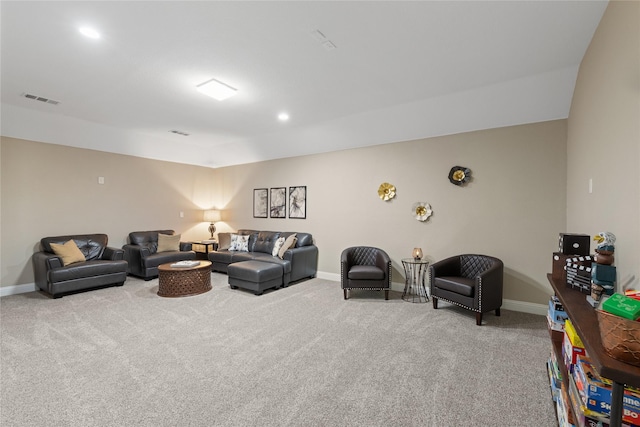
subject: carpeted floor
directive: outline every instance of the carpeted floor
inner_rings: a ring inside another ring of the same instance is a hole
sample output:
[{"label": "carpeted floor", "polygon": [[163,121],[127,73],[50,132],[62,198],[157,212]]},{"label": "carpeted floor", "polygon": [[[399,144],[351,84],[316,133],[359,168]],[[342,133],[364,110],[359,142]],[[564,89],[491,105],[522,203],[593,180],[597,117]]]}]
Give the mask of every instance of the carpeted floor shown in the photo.
[{"label": "carpeted floor", "polygon": [[430,304],[414,304],[402,301],[396,292],[386,302],[382,292],[352,292],[352,298],[344,302],[339,283],[314,278],[261,296],[227,287],[225,275],[212,273],[213,291],[197,296],[173,299],[157,297],[157,279],[150,282],[129,278],[123,287],[98,290],[53,300],[36,292],[0,298],[1,360],[0,426],[541,426],[556,426],[545,366],[551,347],[544,317],[503,310],[501,318],[487,313],[482,327],[476,327],[473,313],[442,303],[437,311]]}]

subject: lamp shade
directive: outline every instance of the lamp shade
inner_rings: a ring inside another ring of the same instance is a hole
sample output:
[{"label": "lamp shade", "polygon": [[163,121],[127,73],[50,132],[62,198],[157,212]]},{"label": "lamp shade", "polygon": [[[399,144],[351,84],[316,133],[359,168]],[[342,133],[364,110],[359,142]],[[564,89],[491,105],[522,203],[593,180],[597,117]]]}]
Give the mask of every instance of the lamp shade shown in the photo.
[{"label": "lamp shade", "polygon": [[204,212],[204,221],[213,223],[221,220],[221,212],[218,210],[207,210],[205,211]]}]

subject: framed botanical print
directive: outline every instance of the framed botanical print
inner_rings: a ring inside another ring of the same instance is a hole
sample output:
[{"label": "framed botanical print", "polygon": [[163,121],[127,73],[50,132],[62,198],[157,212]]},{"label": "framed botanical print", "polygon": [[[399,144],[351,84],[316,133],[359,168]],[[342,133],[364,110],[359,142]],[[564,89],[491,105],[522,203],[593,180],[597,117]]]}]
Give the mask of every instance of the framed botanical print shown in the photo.
[{"label": "framed botanical print", "polygon": [[293,187],[289,187],[289,218],[306,219],[306,203],[307,191],[306,186],[295,186]]},{"label": "framed botanical print", "polygon": [[286,218],[286,187],[280,187],[276,188],[270,188],[270,218]]},{"label": "framed botanical print", "polygon": [[268,218],[268,189],[266,188],[253,189],[253,218]]}]

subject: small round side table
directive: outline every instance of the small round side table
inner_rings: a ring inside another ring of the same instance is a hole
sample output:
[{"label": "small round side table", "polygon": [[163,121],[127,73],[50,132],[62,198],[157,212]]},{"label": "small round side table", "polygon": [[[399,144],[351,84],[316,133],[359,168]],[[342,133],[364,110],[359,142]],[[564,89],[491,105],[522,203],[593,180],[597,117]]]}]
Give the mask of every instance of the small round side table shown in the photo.
[{"label": "small round side table", "polygon": [[405,287],[402,296],[403,300],[416,303],[423,303],[429,301],[429,297],[425,283],[425,278],[430,262],[424,259],[406,258],[402,260],[405,273]]}]

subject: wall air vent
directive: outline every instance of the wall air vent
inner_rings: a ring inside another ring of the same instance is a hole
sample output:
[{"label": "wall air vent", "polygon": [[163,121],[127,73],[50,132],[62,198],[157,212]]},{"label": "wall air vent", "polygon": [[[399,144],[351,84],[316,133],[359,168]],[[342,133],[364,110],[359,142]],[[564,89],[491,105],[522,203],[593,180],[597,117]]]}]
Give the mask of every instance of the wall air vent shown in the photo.
[{"label": "wall air vent", "polygon": [[189,136],[190,134],[186,132],[178,130],[170,130],[169,132],[183,136]]},{"label": "wall air vent", "polygon": [[26,98],[42,102],[49,104],[56,105],[60,104],[60,101],[53,100],[48,98],[35,95],[27,93],[23,93],[22,96]]}]

